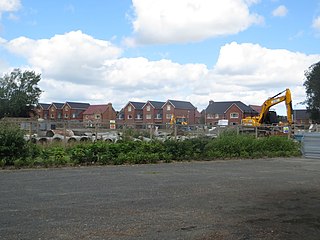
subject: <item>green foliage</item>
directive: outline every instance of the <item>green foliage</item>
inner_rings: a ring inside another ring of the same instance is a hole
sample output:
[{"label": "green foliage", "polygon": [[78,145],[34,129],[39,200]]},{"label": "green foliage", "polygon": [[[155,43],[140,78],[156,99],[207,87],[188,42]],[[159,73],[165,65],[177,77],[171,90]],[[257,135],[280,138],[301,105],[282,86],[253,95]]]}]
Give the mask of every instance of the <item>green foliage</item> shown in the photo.
[{"label": "green foliage", "polygon": [[45,167],[54,166],[82,164],[82,165],[97,164],[105,165],[108,164],[116,165],[125,164],[139,164],[156,163],[160,161],[167,162],[174,160],[180,161],[191,160],[201,160],[220,159],[243,158],[279,157],[300,156],[300,150],[299,145],[286,137],[272,137],[257,139],[249,135],[238,135],[234,132],[226,131],[216,139],[199,138],[189,139],[181,141],[168,140],[164,142],[158,141],[142,142],[144,141],[124,141],[111,144],[103,141],[84,143],[70,146],[66,149],[62,145],[40,146],[31,144],[27,144],[27,151],[22,155],[13,155],[11,159],[1,156],[0,167],[7,165],[13,165],[18,168],[24,166],[40,166]]},{"label": "green foliage", "polygon": [[24,132],[17,126],[9,123],[5,121],[1,121],[0,124],[0,159],[6,162],[6,165],[13,165],[15,160],[22,158],[27,156],[28,149],[27,148],[27,144],[24,138]]},{"label": "green foliage", "polygon": [[33,71],[26,71],[22,72],[20,69],[16,69],[9,74],[4,75],[4,77],[0,78],[0,118],[5,116],[12,117],[29,117],[29,114],[37,104],[41,93],[40,89],[37,85],[41,78],[40,74],[37,74]]},{"label": "green foliage", "polygon": [[317,122],[320,122],[320,62],[319,62],[310,66],[308,70],[306,71],[305,72],[305,80],[304,85],[306,89],[307,98],[306,102],[307,104],[307,108],[311,114],[311,119]]}]

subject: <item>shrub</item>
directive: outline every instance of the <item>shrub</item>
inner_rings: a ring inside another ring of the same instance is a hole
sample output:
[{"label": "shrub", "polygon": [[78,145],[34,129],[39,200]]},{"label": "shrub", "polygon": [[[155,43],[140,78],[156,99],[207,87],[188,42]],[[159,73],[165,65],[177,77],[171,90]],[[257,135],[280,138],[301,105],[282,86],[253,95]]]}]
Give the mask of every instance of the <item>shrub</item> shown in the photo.
[{"label": "shrub", "polygon": [[1,160],[5,160],[7,166],[8,165],[13,165],[15,160],[17,160],[23,158],[27,156],[27,143],[24,138],[24,133],[19,127],[4,121],[0,121],[0,158]]}]

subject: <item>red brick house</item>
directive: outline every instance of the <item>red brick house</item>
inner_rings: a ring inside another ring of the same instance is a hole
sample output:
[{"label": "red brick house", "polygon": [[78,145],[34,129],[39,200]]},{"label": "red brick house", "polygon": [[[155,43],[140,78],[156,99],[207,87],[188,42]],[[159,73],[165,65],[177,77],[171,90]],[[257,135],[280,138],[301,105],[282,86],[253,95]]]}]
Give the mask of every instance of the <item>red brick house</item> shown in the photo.
[{"label": "red brick house", "polygon": [[196,120],[196,113],[197,109],[190,102],[186,101],[171,100],[167,100],[163,106],[162,105],[163,113],[163,123],[166,124],[170,123],[170,121],[173,114],[176,118],[185,118],[188,124],[195,124]]},{"label": "red brick house", "polygon": [[208,125],[217,125],[219,120],[228,120],[230,126],[231,125],[236,125],[241,124],[241,120],[246,117],[250,116],[254,116],[258,115],[258,112],[257,112],[253,109],[240,101],[215,102],[211,100],[209,104],[205,110],[205,123]]},{"label": "red brick house", "polygon": [[128,126],[139,127],[139,125],[142,126],[143,122],[143,106],[147,103],[143,102],[135,102],[129,101],[123,109],[123,115],[120,117],[123,117],[123,123]]},{"label": "red brick house", "polygon": [[49,117],[49,108],[51,104],[43,103],[39,103],[35,111],[36,115],[37,113],[38,118],[44,119],[48,119]]},{"label": "red brick house", "polygon": [[83,122],[88,126],[93,126],[95,125],[100,126],[104,126],[108,128],[110,127],[110,120],[115,120],[116,118],[116,112],[110,103],[102,105],[90,105],[83,113]]},{"label": "red brick house", "polygon": [[294,124],[303,125],[308,125],[312,123],[311,116],[311,114],[305,109],[294,109],[293,112],[293,118]]},{"label": "red brick house", "polygon": [[83,119],[83,113],[90,105],[89,103],[73,102],[66,102],[62,107],[62,112],[64,121],[65,120],[73,120],[82,121]]},{"label": "red brick house", "polygon": [[147,101],[143,107],[142,106],[143,112],[143,122],[147,124],[162,124],[163,120],[163,111],[162,107],[165,103],[166,102],[154,101]]},{"label": "red brick house", "polygon": [[58,120],[62,120],[62,108],[64,104],[65,103],[61,103],[53,102],[49,107],[49,118],[50,120],[54,120],[56,121]]}]

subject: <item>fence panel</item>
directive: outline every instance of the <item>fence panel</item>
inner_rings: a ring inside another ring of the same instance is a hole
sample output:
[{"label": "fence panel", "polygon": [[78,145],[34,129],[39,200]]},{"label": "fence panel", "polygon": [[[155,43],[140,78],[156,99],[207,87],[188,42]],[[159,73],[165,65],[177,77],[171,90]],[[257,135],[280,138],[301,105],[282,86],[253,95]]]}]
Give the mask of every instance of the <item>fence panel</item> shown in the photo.
[{"label": "fence panel", "polygon": [[320,160],[320,133],[316,132],[311,132],[313,133],[305,133],[302,139],[302,151],[303,155],[307,158],[319,158]]}]

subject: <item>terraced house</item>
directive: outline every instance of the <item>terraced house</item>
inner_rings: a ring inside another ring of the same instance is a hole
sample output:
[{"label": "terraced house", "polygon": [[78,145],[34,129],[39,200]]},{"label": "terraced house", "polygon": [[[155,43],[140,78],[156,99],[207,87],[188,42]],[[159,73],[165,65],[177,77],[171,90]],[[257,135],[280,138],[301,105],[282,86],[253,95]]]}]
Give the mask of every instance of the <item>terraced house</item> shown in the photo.
[{"label": "terraced house", "polygon": [[241,120],[246,117],[249,116],[255,116],[259,114],[259,113],[252,108],[246,105],[240,101],[231,101],[219,102],[215,102],[211,100],[209,104],[205,110],[205,123],[209,125],[217,125],[220,119],[221,120],[228,120],[230,126],[231,125],[236,125],[241,124]]},{"label": "terraced house", "polygon": [[108,104],[96,105],[90,105],[83,113],[83,121],[85,125],[90,127],[97,126],[103,126],[109,128],[110,126],[110,120],[114,120],[115,122],[116,116],[116,112],[112,106],[112,105],[113,104],[109,103]]}]

